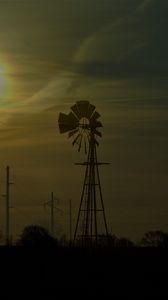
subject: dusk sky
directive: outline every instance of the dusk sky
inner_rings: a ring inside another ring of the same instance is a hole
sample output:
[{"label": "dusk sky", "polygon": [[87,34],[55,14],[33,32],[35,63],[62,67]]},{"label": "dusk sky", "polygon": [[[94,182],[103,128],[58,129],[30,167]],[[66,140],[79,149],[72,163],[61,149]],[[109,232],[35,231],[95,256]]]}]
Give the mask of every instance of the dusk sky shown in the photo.
[{"label": "dusk sky", "polygon": [[[100,161],[110,162],[110,165],[100,167],[100,173],[105,207],[109,231],[119,236],[125,236],[134,240],[139,239],[146,231],[160,229],[168,232],[168,37],[168,2],[163,0],[17,0],[0,0],[0,150],[0,194],[5,194],[5,166],[11,165],[11,180],[15,183],[11,187],[11,231],[16,239],[27,224],[40,224],[48,228],[49,224],[49,210],[43,208],[43,203],[49,200],[52,191],[60,200],[58,205],[63,211],[62,215],[55,211],[55,235],[69,234],[68,213],[69,199],[72,199],[73,213],[73,229],[75,225],[84,175],[84,168],[74,165],[75,162],[82,162],[86,160],[84,150],[79,154],[65,134],[59,134],[58,121],[59,112],[69,113],[71,105],[80,100],[89,100],[101,115],[102,127],[102,137],[99,141],[98,154]],[[5,199],[1,196],[0,207],[0,229],[4,234],[5,226]]]}]

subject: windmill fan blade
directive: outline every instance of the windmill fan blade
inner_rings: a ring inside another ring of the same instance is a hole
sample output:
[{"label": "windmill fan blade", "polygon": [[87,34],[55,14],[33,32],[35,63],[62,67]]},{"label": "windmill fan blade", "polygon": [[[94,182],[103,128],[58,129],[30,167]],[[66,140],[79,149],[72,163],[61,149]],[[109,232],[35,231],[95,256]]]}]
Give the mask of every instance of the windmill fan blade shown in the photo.
[{"label": "windmill fan blade", "polygon": [[95,134],[100,137],[102,137],[101,131],[100,133],[99,131],[95,129],[94,131],[94,135]]},{"label": "windmill fan blade", "polygon": [[79,143],[78,151],[79,153],[81,148],[83,135],[81,134],[80,142]]},{"label": "windmill fan blade", "polygon": [[77,101],[76,104],[71,107],[72,110],[79,119],[83,118],[81,117],[86,117],[86,118],[90,119],[95,109],[95,106],[90,104],[90,102],[88,101],[84,101],[84,100],[82,101]]},{"label": "windmill fan blade", "polygon": [[95,106],[91,104],[89,104],[88,111],[88,118],[91,119],[91,117],[95,109]]},{"label": "windmill fan blade", "polygon": [[100,117],[100,114],[96,111],[95,111],[92,116],[91,118],[91,122],[95,121],[96,120]]},{"label": "windmill fan blade", "polygon": [[[65,124],[59,124],[59,129],[61,134],[69,131],[69,125]],[[72,127],[71,131],[73,129]]]},{"label": "windmill fan blade", "polygon": [[80,112],[79,112],[77,104],[76,104],[72,106],[71,109],[74,113],[78,119],[79,121],[80,117]]},{"label": "windmill fan blade", "polygon": [[64,133],[68,131],[70,131],[74,129],[78,126],[78,121],[77,119],[71,111],[68,115],[64,114],[65,113],[61,113],[60,112],[58,121],[59,125],[60,133]]},{"label": "windmill fan blade", "polygon": [[77,104],[78,110],[80,114],[80,118],[84,117],[88,118],[89,117],[88,113],[88,109],[90,104],[89,101],[78,101]]},{"label": "windmill fan blade", "polygon": [[94,129],[98,128],[103,127],[101,122],[93,120],[91,120],[90,123],[91,128]]},{"label": "windmill fan blade", "polygon": [[75,129],[71,131],[68,133],[68,138],[72,137],[74,134],[78,132],[78,129]]},{"label": "windmill fan blade", "polygon": [[96,121],[94,122],[95,124],[95,128],[102,127],[103,127],[101,122],[100,121]]},{"label": "windmill fan blade", "polygon": [[70,112],[68,116],[69,120],[69,122],[74,122],[78,123],[79,121],[77,117],[71,112]]},{"label": "windmill fan blade", "polygon": [[86,138],[84,138],[84,142],[85,154],[87,154],[87,149]]},{"label": "windmill fan blade", "polygon": [[99,145],[99,144],[97,140],[95,138],[95,142],[98,147]]},{"label": "windmill fan blade", "polygon": [[72,144],[74,147],[75,142],[76,144],[81,134],[79,133],[74,140]]}]

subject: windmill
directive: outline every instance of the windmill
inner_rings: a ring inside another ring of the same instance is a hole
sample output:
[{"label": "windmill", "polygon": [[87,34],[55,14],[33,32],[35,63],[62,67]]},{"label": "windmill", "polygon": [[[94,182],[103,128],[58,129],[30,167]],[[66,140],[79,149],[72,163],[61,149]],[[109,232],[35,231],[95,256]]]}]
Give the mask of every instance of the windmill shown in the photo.
[{"label": "windmill", "polygon": [[[79,152],[83,148],[85,153],[87,156],[87,161],[83,163],[77,163],[77,165],[81,165],[85,166],[85,174],[83,186],[81,196],[77,220],[75,228],[74,237],[74,241],[79,240],[84,244],[98,240],[99,236],[102,235],[102,224],[103,222],[104,231],[103,236],[108,236],[108,232],[101,188],[99,172],[99,165],[106,164],[97,161],[97,146],[99,145],[98,138],[102,136],[101,132],[98,129],[102,127],[102,123],[98,119],[100,118],[100,114],[96,110],[95,106],[88,101],[79,101],[72,106],[69,114],[60,113],[58,121],[60,133],[68,133],[68,137],[73,139],[72,145],[75,146],[76,145]],[[100,220],[100,214],[101,216],[101,223]]]}]

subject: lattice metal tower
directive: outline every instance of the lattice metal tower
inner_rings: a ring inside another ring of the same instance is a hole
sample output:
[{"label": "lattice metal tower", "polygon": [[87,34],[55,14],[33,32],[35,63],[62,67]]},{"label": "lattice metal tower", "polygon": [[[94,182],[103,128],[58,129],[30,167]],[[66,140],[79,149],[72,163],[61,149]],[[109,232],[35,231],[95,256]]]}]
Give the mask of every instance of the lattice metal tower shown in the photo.
[{"label": "lattice metal tower", "polygon": [[73,145],[77,144],[79,152],[83,148],[87,157],[87,161],[83,163],[79,163],[77,164],[85,166],[85,174],[80,203],[76,225],[74,235],[74,241],[79,240],[84,244],[95,242],[97,242],[98,238],[103,235],[108,236],[108,231],[103,200],[99,172],[99,165],[106,164],[97,161],[97,147],[99,144],[97,138],[102,136],[98,128],[102,127],[102,123],[98,119],[100,118],[100,114],[95,110],[95,106],[88,101],[79,101],[71,107],[71,112],[67,115],[63,113],[60,113],[58,122],[59,124],[60,133],[68,132],[68,137],[73,139]]}]

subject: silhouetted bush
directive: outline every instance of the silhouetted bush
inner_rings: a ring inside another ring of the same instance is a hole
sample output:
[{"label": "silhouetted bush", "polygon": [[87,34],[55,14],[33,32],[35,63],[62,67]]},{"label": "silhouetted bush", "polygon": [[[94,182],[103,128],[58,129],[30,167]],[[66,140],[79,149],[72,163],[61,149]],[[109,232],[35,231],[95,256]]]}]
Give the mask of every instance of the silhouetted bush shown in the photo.
[{"label": "silhouetted bush", "polygon": [[150,231],[144,234],[144,237],[142,239],[140,243],[141,246],[150,247],[168,247],[168,233],[166,233],[160,230],[156,230],[158,231]]},{"label": "silhouetted bush", "polygon": [[58,245],[57,240],[50,235],[46,229],[40,226],[36,225],[31,225],[25,227],[18,242],[17,241],[17,245],[24,246],[43,247],[51,247],[56,246]]}]

